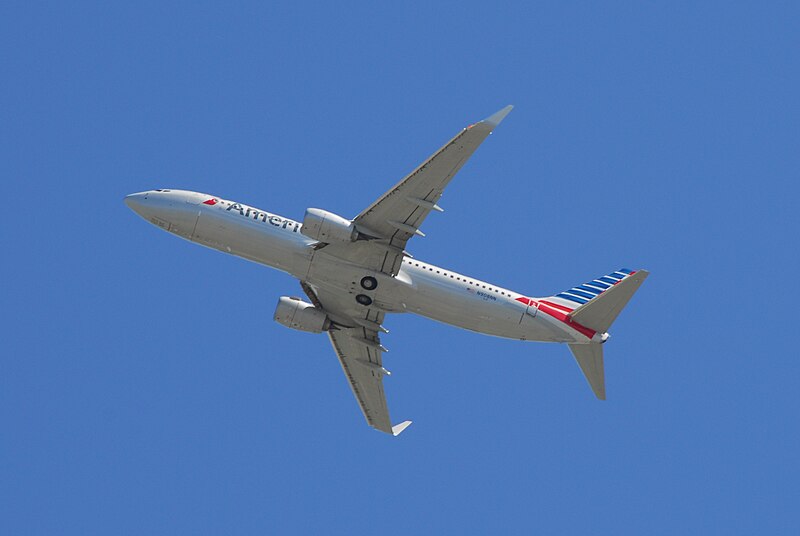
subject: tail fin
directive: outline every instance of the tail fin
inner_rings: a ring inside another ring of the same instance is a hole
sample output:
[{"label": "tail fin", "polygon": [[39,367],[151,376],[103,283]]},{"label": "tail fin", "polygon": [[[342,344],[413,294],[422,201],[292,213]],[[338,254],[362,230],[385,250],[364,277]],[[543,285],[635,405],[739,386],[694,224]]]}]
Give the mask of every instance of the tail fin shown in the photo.
[{"label": "tail fin", "polygon": [[603,351],[603,347],[601,343],[594,342],[587,344],[570,344],[568,345],[592,389],[597,398],[601,400],[606,400],[605,387]]},{"label": "tail fin", "polygon": [[[556,295],[553,299],[559,299],[564,304],[571,302],[580,304],[567,315],[571,321],[604,335],[636,291],[649,274],[646,270],[631,271],[624,268],[610,274]],[[587,344],[569,344],[570,349],[598,399],[605,400],[605,386],[602,342],[592,342]]]}]

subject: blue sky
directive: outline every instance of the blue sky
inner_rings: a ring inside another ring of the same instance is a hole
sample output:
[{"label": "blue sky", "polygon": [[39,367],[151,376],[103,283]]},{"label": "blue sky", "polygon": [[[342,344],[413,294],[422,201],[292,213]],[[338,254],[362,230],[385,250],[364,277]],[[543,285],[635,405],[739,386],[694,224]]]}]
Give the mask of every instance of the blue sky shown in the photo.
[{"label": "blue sky", "polygon": [[[197,3],[4,3],[0,9],[3,82],[0,87],[0,163],[7,201],[2,217],[3,349],[0,361],[0,532],[8,534],[429,533],[796,534],[800,480],[797,385],[800,375],[793,310],[798,259],[798,9],[793,3],[479,3],[470,1],[389,7],[372,3]],[[310,205],[353,217],[460,129],[510,103],[517,106],[452,183],[411,250],[416,257],[532,295],[549,295],[620,267],[647,268],[653,273],[615,325],[606,352],[608,402],[595,400],[566,348],[483,337],[409,315],[388,318],[387,392],[393,419],[416,421],[398,440],[367,428],[326,338],[291,331],[271,321],[277,297],[299,293],[296,281],[280,273],[181,241],[146,224],[122,204],[124,194],[163,186],[205,191],[298,219]]]}]

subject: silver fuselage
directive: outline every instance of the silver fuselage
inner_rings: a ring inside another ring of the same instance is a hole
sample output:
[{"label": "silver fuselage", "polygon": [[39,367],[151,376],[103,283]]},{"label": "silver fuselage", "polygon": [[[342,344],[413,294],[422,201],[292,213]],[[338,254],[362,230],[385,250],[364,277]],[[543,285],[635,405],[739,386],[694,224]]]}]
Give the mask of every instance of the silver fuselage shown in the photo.
[{"label": "silver fuselage", "polygon": [[374,298],[386,312],[410,312],[451,325],[489,335],[520,340],[551,342],[588,342],[588,338],[565,323],[538,310],[525,295],[406,256],[398,274],[393,277],[377,272],[369,272],[314,246],[317,242],[302,234],[299,222],[239,203],[200,193],[176,190],[155,190],[126,196],[127,205],[150,223],[189,241],[283,271],[316,287],[354,296],[360,292],[353,283],[370,274],[379,281]]}]

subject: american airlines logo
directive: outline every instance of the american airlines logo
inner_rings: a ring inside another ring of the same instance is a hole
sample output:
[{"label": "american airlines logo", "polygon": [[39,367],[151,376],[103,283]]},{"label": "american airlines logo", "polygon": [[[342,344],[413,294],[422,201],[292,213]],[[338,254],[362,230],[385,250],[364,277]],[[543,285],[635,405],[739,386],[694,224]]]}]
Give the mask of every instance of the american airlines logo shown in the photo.
[{"label": "american airlines logo", "polygon": [[240,216],[265,223],[285,229],[291,228],[292,232],[298,232],[300,228],[300,224],[291,220],[282,218],[276,215],[260,211],[237,203],[233,203],[225,210],[238,212]]},{"label": "american airlines logo", "polygon": [[218,201],[216,199],[212,198],[203,202],[203,204],[212,206],[217,204]]}]

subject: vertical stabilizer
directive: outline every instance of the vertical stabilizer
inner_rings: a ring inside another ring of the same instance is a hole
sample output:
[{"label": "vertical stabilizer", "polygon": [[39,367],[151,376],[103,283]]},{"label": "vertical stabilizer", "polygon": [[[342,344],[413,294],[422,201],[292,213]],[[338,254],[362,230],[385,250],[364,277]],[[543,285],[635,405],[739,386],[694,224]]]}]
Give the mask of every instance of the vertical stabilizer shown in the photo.
[{"label": "vertical stabilizer", "polygon": [[597,398],[601,400],[606,400],[605,388],[603,350],[602,344],[594,342],[587,344],[570,344],[568,345],[576,360]]},{"label": "vertical stabilizer", "polygon": [[601,277],[558,294],[549,299],[565,307],[577,303],[578,307],[567,314],[568,320],[589,331],[585,335],[595,341],[599,339],[594,335],[600,335],[599,342],[593,342],[586,344],[572,344],[568,345],[593,391],[599,400],[606,400],[605,389],[603,351],[602,343],[608,338],[607,330],[649,274],[647,270],[635,270],[621,269],[606,276]]}]

